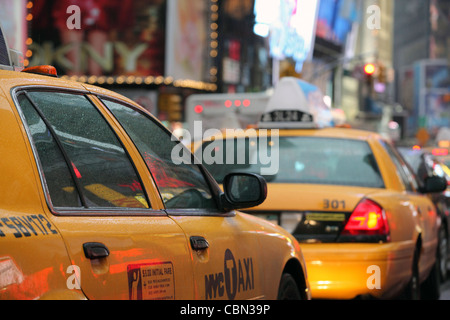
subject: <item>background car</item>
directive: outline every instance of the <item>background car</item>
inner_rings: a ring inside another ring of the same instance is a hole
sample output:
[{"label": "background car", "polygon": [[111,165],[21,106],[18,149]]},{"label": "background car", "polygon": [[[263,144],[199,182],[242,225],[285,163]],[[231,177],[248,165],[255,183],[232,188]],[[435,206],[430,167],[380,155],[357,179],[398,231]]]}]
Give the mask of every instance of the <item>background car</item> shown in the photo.
[{"label": "background car", "polygon": [[440,250],[439,248],[440,270],[440,276],[442,281],[445,281],[447,277],[449,256],[449,251],[450,219],[449,215],[450,201],[450,191],[448,190],[448,186],[450,183],[450,169],[444,164],[433,154],[431,150],[425,149],[416,149],[408,147],[399,147],[398,149],[417,176],[420,187],[424,186],[428,177],[433,176],[437,176],[445,178],[447,183],[447,189],[442,192],[435,193],[431,193],[430,197],[435,205],[439,216],[441,219],[441,227],[439,232]]},{"label": "background car", "polygon": [[[46,73],[51,67],[20,71],[0,71],[0,147],[3,156],[0,166],[0,191],[2,198],[0,209],[0,299],[281,299],[310,299],[310,293],[305,265],[298,242],[282,228],[235,210],[259,204],[266,198],[266,183],[260,176],[251,174],[234,174],[227,176],[224,193],[203,166],[190,162],[192,155],[164,126],[145,110],[127,98],[103,89],[28,72]],[[177,163],[172,156],[173,150],[180,150],[189,161]],[[251,193],[244,191],[251,185]]]}]

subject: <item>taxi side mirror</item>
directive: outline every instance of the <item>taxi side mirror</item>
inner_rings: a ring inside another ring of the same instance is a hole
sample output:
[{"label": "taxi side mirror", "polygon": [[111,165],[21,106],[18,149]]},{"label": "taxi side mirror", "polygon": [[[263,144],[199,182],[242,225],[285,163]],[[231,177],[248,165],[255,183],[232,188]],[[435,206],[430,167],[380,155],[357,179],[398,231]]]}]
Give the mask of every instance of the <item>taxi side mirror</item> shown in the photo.
[{"label": "taxi side mirror", "polygon": [[425,184],[423,192],[426,193],[433,193],[442,192],[446,190],[447,186],[447,182],[445,178],[444,177],[434,176],[430,176],[426,178],[425,179]]},{"label": "taxi side mirror", "polygon": [[264,202],[267,196],[267,185],[265,179],[257,174],[247,173],[230,173],[225,176],[223,183],[224,192],[221,197],[222,207],[224,210],[228,210],[248,208],[256,206]]}]

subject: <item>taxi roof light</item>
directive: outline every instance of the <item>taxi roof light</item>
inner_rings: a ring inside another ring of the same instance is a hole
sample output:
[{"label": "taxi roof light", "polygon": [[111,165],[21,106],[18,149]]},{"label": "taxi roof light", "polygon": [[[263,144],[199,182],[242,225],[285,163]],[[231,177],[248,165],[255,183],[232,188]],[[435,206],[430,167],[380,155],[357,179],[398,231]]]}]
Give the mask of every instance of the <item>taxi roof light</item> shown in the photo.
[{"label": "taxi roof light", "polygon": [[352,213],[341,234],[345,236],[384,236],[389,237],[389,227],[385,213],[381,206],[374,202],[368,199],[363,199],[357,206]]},{"label": "taxi roof light", "polygon": [[258,127],[269,129],[273,128],[278,129],[301,129],[299,128],[310,129],[328,127],[333,126],[333,118],[331,108],[324,103],[323,95],[318,87],[310,83],[294,77],[282,77],[278,83],[266,106],[266,110],[261,116]]},{"label": "taxi roof light", "polygon": [[30,73],[35,74],[44,75],[48,76],[57,77],[57,71],[55,67],[48,65],[41,65],[39,66],[29,67],[22,70],[22,72]]}]

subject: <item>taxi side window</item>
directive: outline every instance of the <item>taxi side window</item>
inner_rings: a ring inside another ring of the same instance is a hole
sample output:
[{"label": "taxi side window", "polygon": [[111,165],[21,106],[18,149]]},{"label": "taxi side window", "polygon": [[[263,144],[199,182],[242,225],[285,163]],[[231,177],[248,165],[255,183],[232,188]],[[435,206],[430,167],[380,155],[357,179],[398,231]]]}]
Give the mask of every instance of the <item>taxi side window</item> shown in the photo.
[{"label": "taxi side window", "polygon": [[403,161],[391,146],[387,143],[382,142],[382,144],[385,148],[393,162],[398,172],[407,191],[413,191],[418,190],[418,186],[414,176],[409,170],[405,163]]},{"label": "taxi side window", "polygon": [[[102,101],[118,120],[135,144],[153,177],[167,209],[217,209],[217,206],[208,183],[198,165],[192,161],[188,163],[175,161],[172,158],[172,151],[176,148],[183,147],[180,142],[172,139],[170,132],[162,128],[148,116],[136,109],[114,101],[102,99]],[[185,153],[191,155],[187,149]]]},{"label": "taxi side window", "polygon": [[87,97],[81,94],[47,91],[27,91],[19,94],[18,101],[27,124],[36,153],[39,160],[52,205],[56,208],[112,208],[116,207],[139,208],[149,208],[149,203],[142,189],[140,180],[131,161],[116,135],[96,108]]},{"label": "taxi side window", "polygon": [[64,158],[53,137],[43,121],[33,107],[28,99],[22,94],[18,99],[28,124],[29,131],[33,138],[35,147],[38,154],[46,181],[46,185],[51,196],[53,206],[58,207],[77,207],[82,204],[77,192],[66,192],[69,190],[75,190],[76,187],[70,175],[70,171]]}]

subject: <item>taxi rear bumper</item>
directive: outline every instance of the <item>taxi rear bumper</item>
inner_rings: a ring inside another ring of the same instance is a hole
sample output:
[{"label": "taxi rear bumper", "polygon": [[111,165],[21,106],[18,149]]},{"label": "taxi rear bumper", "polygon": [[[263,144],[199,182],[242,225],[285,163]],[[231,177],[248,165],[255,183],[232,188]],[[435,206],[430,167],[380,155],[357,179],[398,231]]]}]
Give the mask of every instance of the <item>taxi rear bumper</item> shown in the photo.
[{"label": "taxi rear bumper", "polygon": [[352,299],[361,296],[371,296],[377,298],[391,298],[401,293],[411,278],[412,272],[412,260],[414,248],[413,242],[396,243],[361,244],[357,243],[321,244],[301,244],[302,251],[306,262],[308,275],[313,299]]}]

